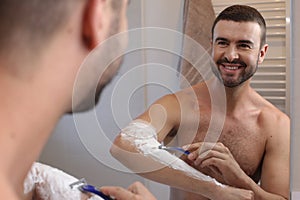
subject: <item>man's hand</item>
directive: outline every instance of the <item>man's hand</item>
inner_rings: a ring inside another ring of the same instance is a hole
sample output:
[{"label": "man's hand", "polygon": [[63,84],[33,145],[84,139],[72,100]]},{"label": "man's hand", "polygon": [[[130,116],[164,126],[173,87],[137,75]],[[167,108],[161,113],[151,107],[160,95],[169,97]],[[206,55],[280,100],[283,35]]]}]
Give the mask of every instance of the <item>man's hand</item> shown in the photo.
[{"label": "man's hand", "polygon": [[184,148],[192,152],[188,155],[188,159],[191,160],[196,168],[208,168],[212,172],[211,176],[212,176],[223,183],[234,187],[245,188],[245,184],[249,177],[245,173],[240,167],[236,161],[228,148],[221,143],[205,143],[201,142],[199,143],[195,143],[190,145],[186,145]]},{"label": "man's hand", "polygon": [[112,196],[117,200],[157,200],[143,184],[139,182],[136,182],[129,186],[127,190],[121,187],[109,186],[101,187],[101,191],[105,194],[111,196]]}]

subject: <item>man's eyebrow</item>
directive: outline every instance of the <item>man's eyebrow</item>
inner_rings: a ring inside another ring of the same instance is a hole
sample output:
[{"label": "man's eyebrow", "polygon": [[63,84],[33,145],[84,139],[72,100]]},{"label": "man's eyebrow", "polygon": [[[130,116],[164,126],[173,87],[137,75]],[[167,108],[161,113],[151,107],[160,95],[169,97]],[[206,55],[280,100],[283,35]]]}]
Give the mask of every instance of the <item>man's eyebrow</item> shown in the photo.
[{"label": "man's eyebrow", "polygon": [[214,40],[217,41],[221,41],[219,40],[224,41],[230,41],[227,39],[222,37],[218,37]]},{"label": "man's eyebrow", "polygon": [[[255,43],[249,40],[239,40],[237,43],[252,44],[252,45]],[[229,40],[225,38],[221,37],[217,37],[215,40],[216,41],[224,41],[229,42]]]},{"label": "man's eyebrow", "polygon": [[249,40],[239,40],[238,43],[252,44],[253,44],[255,43]]}]

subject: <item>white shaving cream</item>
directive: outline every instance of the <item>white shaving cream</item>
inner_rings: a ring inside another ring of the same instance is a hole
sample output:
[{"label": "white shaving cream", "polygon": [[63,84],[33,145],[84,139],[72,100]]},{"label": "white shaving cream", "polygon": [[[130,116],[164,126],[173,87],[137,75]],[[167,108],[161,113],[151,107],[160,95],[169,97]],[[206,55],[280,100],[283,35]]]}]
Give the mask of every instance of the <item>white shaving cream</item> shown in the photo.
[{"label": "white shaving cream", "polygon": [[74,200],[101,200],[102,198],[97,196],[93,196],[89,198],[75,187],[72,190],[69,185],[74,182],[79,180],[74,177],[62,171],[52,167],[39,163],[34,163],[24,183],[24,194],[27,194],[33,191],[35,191],[34,199],[49,200],[67,199]]},{"label": "white shaving cream", "polygon": [[137,120],[130,123],[127,127],[122,130],[121,134],[122,138],[127,140],[131,142],[139,151],[141,153],[146,156],[151,158],[156,161],[171,168],[185,172],[187,175],[200,180],[206,181],[210,181],[220,186],[224,186],[213,178],[204,174],[197,170],[192,167],[179,158],[172,154],[167,151],[157,148],[161,145],[157,139],[157,135],[154,127],[147,123]]}]

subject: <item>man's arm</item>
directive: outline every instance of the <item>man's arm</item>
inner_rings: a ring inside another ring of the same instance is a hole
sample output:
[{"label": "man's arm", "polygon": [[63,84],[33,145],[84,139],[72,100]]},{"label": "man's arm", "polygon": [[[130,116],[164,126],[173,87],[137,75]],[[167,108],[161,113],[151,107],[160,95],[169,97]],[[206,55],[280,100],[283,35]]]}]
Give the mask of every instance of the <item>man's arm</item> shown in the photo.
[{"label": "man's arm", "polygon": [[252,179],[248,178],[248,187],[245,187],[245,189],[250,189],[254,191],[256,199],[271,200],[277,199],[280,200],[289,199],[289,178],[290,144],[290,121],[288,117],[283,113],[275,114],[279,112],[274,110],[274,112],[270,112],[264,116],[262,116],[265,123],[264,127],[268,137],[267,140],[262,168],[260,185],[257,185]]},{"label": "man's arm", "polygon": [[[262,168],[261,183],[261,188],[268,193],[276,194],[288,200],[289,194],[289,180],[290,172],[289,174],[290,152],[290,120],[286,115],[282,114],[280,115],[275,115],[269,116],[268,124],[266,124],[267,130],[271,130],[268,133],[268,137],[266,147],[266,151],[264,159]],[[264,197],[264,193],[261,194],[262,198]]]},{"label": "man's arm", "polygon": [[[251,191],[237,189],[219,185],[209,177],[204,177],[211,181],[204,180],[193,174],[186,171],[182,171],[182,168],[172,167],[173,163],[167,164],[159,162],[151,157],[149,157],[141,152],[140,151],[136,142],[127,140],[121,133],[115,140],[111,150],[112,155],[134,172],[152,180],[191,192],[200,194],[210,199],[228,199],[232,200],[237,199],[252,199],[253,195]],[[138,119],[144,121],[152,126],[157,130],[156,135],[159,145],[159,142],[163,141],[170,131],[180,123],[181,110],[184,110],[178,102],[176,97],[173,95],[169,95],[154,103],[145,113],[141,115]],[[176,160],[174,158],[173,162],[182,162],[183,168],[190,167],[180,159]],[[139,135],[132,132],[130,134],[139,138]],[[196,173],[201,173],[192,168]],[[137,130],[138,133],[144,130]],[[165,153],[170,154],[167,152],[160,152]]]}]

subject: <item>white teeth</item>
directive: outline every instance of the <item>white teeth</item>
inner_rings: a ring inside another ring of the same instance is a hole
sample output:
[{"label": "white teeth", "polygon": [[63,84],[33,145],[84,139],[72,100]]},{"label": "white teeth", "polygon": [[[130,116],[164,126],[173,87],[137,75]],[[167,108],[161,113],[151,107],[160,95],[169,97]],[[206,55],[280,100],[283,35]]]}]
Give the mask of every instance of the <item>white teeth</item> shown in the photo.
[{"label": "white teeth", "polygon": [[239,68],[237,67],[231,67],[227,66],[224,68],[231,70],[237,70]]}]

